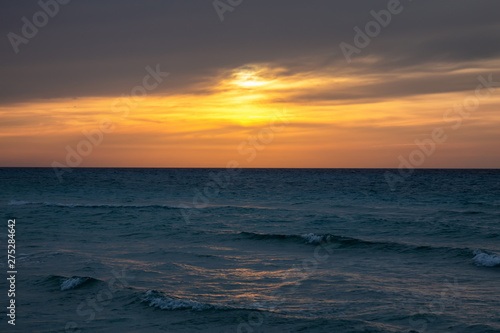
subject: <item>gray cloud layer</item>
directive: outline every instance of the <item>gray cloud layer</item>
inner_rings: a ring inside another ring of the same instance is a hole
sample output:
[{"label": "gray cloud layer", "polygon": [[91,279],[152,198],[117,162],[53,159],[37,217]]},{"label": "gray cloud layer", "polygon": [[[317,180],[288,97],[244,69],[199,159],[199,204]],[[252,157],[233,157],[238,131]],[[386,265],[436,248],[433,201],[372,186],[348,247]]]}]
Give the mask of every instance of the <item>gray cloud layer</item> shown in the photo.
[{"label": "gray cloud layer", "polygon": [[[276,0],[246,0],[231,12],[226,12],[224,22],[220,21],[211,0],[157,0],[129,1],[125,0],[85,1],[73,0],[69,4],[60,6],[59,13],[27,43],[19,46],[20,52],[15,54],[7,37],[8,32],[21,33],[23,15],[30,20],[40,8],[36,1],[18,1],[2,2],[0,57],[0,104],[41,98],[119,95],[130,92],[131,87],[141,82],[147,65],[161,64],[162,70],[172,72],[163,88],[167,92],[180,91],[204,77],[214,75],[220,69],[237,67],[249,63],[265,62],[278,64],[287,63],[291,72],[319,70],[363,72],[368,71],[384,73],[418,67],[422,68],[439,62],[459,65],[464,62],[494,59],[500,57],[500,22],[498,18],[500,2],[488,0],[459,1],[455,0],[402,0],[403,12],[392,17],[392,22],[348,66],[338,46],[342,42],[353,43],[354,26],[362,27],[372,19],[369,11],[386,9],[388,1]],[[405,94],[399,90],[432,91],[432,87],[424,88],[413,80],[402,89],[392,82],[387,84],[393,95]],[[439,92],[445,84],[452,91],[467,88],[462,79],[455,81],[440,77]],[[378,57],[376,68],[368,68],[356,61],[367,56]],[[377,93],[385,94],[381,86]]]}]

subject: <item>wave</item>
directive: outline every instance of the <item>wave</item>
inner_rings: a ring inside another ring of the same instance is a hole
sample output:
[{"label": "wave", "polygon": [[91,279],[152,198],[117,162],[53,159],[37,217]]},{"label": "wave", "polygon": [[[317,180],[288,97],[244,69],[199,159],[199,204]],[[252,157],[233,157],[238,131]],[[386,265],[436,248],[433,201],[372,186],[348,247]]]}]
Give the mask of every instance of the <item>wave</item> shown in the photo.
[{"label": "wave", "polygon": [[398,244],[396,243],[383,243],[367,241],[355,238],[347,237],[331,234],[311,234],[313,233],[298,235],[270,234],[264,234],[249,232],[242,232],[239,234],[250,239],[265,240],[289,240],[304,243],[310,244],[333,243],[338,243],[345,246],[362,245],[390,244]]},{"label": "wave", "polygon": [[[239,234],[250,239],[263,240],[269,240],[292,241],[299,242],[305,244],[313,244],[317,245],[324,244],[336,244],[337,248],[356,247],[367,247],[379,250],[385,250],[401,252],[432,252],[441,251],[442,254],[452,254],[457,256],[470,258],[471,249],[467,248],[441,247],[416,245],[393,242],[384,242],[368,241],[360,239],[330,234],[313,234],[293,235],[271,234],[262,234],[250,232],[242,232]],[[480,250],[471,251],[474,256],[472,259],[477,266],[490,267],[500,267],[500,255],[490,253]]]},{"label": "wave", "polygon": [[95,279],[90,277],[82,277],[74,276],[76,277],[67,278],[63,279],[61,283],[60,290],[63,291],[75,289],[87,284],[94,282],[95,282],[99,281]]},{"label": "wave", "polygon": [[11,200],[8,205],[14,205],[18,206],[25,205],[40,205],[58,207],[66,207],[73,208],[77,207],[90,208],[156,208],[175,209],[179,209],[182,207],[178,207],[167,205],[156,204],[142,205],[137,205],[115,204],[92,204],[70,203],[64,203],[42,202],[31,202],[25,201]]},{"label": "wave", "polygon": [[7,204],[13,206],[34,205],[38,205],[58,207],[68,207],[73,208],[77,207],[90,208],[154,208],[177,209],[228,209],[251,210],[275,210],[279,208],[270,207],[248,206],[226,205],[209,205],[201,207],[197,207],[184,205],[174,206],[170,205],[154,204],[142,204],[144,205],[136,204],[94,204],[72,203],[43,202],[34,202],[18,200],[12,200]]},{"label": "wave", "polygon": [[39,283],[53,285],[57,286],[61,291],[73,290],[78,288],[100,282],[102,281],[91,277],[79,276],[67,277],[55,275],[51,275],[39,281]]},{"label": "wave", "polygon": [[426,252],[441,251],[447,253],[451,252],[458,256],[462,256],[466,257],[470,256],[471,249],[467,248],[439,247],[423,245],[408,244],[388,241],[371,241],[332,234],[313,234],[313,233],[298,235],[268,234],[264,234],[249,232],[240,232],[239,234],[247,238],[258,240],[292,241],[297,243],[318,245],[323,244],[335,244],[339,248],[346,248],[350,247],[359,248],[371,248],[379,250],[385,250],[401,252],[412,252],[416,251],[421,252]]},{"label": "wave", "polygon": [[189,310],[196,311],[219,310],[235,310],[237,309],[226,306],[201,303],[196,301],[183,299],[169,296],[155,290],[148,290],[145,295],[142,301],[147,304],[151,307],[155,307],[164,310]]},{"label": "wave", "polygon": [[208,205],[200,207],[191,206],[183,204],[176,205],[152,204],[111,204],[77,203],[40,202],[34,202],[18,200],[11,200],[7,205],[14,206],[37,205],[53,207],[76,208],[152,208],[159,209],[206,210],[223,210],[227,209],[231,210],[234,209],[239,211],[252,210],[289,210],[284,208],[254,206],[224,205]]},{"label": "wave", "polygon": [[[240,205],[208,205],[204,208],[209,208],[222,209],[220,208],[228,209],[249,210],[290,210],[288,209],[277,207],[268,207],[260,206]],[[193,208],[197,208],[195,207],[190,207]]]},{"label": "wave", "polygon": [[490,267],[500,266],[500,256],[495,254],[491,254],[483,251],[481,250],[476,250],[472,253],[474,254],[473,260],[477,266]]}]

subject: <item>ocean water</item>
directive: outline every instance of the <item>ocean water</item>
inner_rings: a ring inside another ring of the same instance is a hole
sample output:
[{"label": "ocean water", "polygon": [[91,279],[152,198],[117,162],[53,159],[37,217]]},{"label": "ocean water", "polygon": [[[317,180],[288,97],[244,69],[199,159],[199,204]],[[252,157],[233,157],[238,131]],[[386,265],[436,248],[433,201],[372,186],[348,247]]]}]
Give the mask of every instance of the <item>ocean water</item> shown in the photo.
[{"label": "ocean water", "polygon": [[2,317],[0,332],[500,332],[500,170],[418,170],[392,188],[386,182],[386,170],[250,169],[236,170],[216,169],[74,169],[59,182],[51,168],[2,168],[0,172],[1,247],[4,253],[0,268],[7,277],[7,220],[16,219],[16,326],[7,324],[8,285],[4,277],[0,282]]}]

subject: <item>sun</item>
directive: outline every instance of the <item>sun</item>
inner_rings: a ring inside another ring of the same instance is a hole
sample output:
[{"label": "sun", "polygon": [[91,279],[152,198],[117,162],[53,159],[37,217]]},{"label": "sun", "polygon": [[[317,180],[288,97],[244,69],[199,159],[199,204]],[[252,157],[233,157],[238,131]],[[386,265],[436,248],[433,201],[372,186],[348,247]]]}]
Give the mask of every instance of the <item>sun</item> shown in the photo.
[{"label": "sun", "polygon": [[241,68],[235,71],[232,76],[232,83],[237,86],[244,88],[251,88],[260,87],[269,84],[270,82],[259,75],[259,71],[252,67],[248,67],[244,68]]}]

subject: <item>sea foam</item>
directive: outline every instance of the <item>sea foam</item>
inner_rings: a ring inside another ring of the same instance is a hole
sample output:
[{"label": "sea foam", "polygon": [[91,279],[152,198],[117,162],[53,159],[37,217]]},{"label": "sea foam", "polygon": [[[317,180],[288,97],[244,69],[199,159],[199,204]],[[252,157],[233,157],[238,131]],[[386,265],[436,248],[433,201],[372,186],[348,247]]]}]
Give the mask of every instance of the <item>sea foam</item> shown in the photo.
[{"label": "sea foam", "polygon": [[329,235],[320,235],[309,233],[311,234],[305,234],[300,236],[309,243],[314,244],[319,244],[323,242],[327,242],[331,240],[333,238]]},{"label": "sea foam", "polygon": [[477,266],[492,267],[496,266],[500,266],[500,256],[495,254],[489,254],[480,250],[475,250],[473,260]]},{"label": "sea foam", "polygon": [[63,291],[74,289],[77,288],[82,285],[91,280],[91,278],[87,277],[70,277],[72,278],[67,278],[63,280],[62,281],[60,290]]}]

